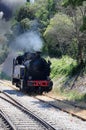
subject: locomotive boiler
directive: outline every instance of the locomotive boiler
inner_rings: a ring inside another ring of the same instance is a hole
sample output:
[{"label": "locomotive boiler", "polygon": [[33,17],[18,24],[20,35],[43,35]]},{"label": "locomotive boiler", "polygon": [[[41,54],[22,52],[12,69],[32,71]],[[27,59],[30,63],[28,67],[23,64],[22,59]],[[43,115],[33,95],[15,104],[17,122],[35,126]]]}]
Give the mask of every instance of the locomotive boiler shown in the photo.
[{"label": "locomotive boiler", "polygon": [[19,87],[21,91],[26,91],[42,94],[44,92],[48,92],[52,90],[53,83],[50,78],[50,66],[51,64],[49,60],[48,62],[43,58],[42,58],[40,52],[31,53],[27,52],[28,53],[24,53],[24,55],[21,55],[17,57],[14,59],[13,60],[13,65],[12,80],[12,84],[16,85],[16,87]]}]

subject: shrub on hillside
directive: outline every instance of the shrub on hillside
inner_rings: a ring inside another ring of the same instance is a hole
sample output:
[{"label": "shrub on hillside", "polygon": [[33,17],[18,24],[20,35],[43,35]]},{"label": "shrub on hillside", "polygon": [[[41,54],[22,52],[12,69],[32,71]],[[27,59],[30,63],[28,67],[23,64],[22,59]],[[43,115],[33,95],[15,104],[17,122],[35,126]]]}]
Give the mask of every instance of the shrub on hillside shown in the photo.
[{"label": "shrub on hillside", "polygon": [[60,59],[52,58],[51,60],[52,64],[51,71],[51,78],[53,78],[57,76],[67,75],[65,76],[70,75],[71,75],[73,69],[77,66],[77,62],[71,58],[67,56],[64,56]]}]

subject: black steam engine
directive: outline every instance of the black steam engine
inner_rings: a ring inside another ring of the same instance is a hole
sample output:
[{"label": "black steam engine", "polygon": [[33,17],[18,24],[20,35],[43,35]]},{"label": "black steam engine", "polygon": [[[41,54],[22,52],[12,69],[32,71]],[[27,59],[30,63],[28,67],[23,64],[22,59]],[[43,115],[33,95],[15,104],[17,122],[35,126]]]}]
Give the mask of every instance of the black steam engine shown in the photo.
[{"label": "black steam engine", "polygon": [[40,52],[30,53],[29,52],[22,55],[15,58],[17,59],[13,59],[13,67],[12,80],[12,84],[14,84],[18,87],[19,87],[21,91],[26,91],[28,90],[30,92],[38,93],[42,94],[44,92],[48,92],[52,90],[52,87],[53,83],[50,79],[49,77],[50,75],[50,66],[51,64],[49,60],[48,62],[43,58],[41,57]]}]

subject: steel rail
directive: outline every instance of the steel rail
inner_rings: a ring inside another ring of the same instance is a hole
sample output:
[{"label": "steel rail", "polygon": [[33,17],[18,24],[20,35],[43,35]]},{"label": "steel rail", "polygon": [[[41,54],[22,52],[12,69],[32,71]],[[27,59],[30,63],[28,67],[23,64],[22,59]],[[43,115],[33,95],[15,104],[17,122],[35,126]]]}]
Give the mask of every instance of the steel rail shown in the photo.
[{"label": "steel rail", "polygon": [[4,124],[8,125],[9,129],[10,130],[16,130],[15,126],[14,125],[6,115],[2,110],[0,110],[0,114],[1,118],[6,122]]},{"label": "steel rail", "polygon": [[8,98],[12,100],[13,101],[11,101],[0,96],[0,98],[1,98],[6,101],[12,104],[20,109],[20,110],[29,115],[37,121],[39,122],[45,127],[49,130],[56,130],[56,129],[42,119],[32,112],[30,111],[32,110],[28,110],[23,104],[21,104],[13,98],[8,94],[5,92],[1,92],[8,97]]},{"label": "steel rail", "polygon": [[[49,104],[50,106],[52,106],[52,107],[61,110],[61,111],[71,114],[72,116],[77,117],[79,119],[83,120],[83,121],[86,121],[86,119],[80,116],[76,115],[75,113],[69,111],[64,109],[65,109],[37,97],[32,96],[36,99],[42,102]],[[67,103],[63,102],[64,103],[67,104]],[[79,108],[78,106],[77,108]],[[62,102],[62,101],[61,101]],[[83,110],[83,109],[82,110]]]}]

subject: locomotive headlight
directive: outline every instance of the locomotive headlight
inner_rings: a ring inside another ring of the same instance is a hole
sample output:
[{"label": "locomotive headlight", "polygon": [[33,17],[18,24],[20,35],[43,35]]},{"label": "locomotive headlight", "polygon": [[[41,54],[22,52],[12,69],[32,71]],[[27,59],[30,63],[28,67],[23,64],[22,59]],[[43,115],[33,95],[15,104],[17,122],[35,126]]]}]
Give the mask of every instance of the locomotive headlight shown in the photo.
[{"label": "locomotive headlight", "polygon": [[32,76],[29,76],[29,80],[33,79],[32,78]]}]

